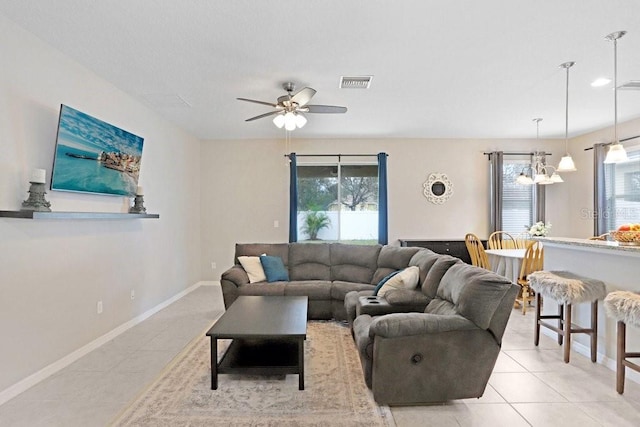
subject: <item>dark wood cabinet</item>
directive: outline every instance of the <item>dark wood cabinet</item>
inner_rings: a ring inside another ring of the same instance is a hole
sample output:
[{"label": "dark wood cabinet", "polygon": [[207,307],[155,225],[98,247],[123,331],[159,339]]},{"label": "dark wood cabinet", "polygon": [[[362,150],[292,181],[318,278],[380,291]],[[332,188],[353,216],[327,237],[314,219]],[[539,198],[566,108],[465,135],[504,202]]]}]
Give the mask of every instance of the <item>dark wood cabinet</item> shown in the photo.
[{"label": "dark wood cabinet", "polygon": [[[420,239],[399,239],[401,246],[406,247],[423,247],[440,254],[444,254],[456,257],[461,259],[466,263],[471,264],[471,260],[468,252],[466,248],[464,239],[458,240],[448,240],[436,239],[432,240]],[[482,244],[486,247],[486,240],[482,240]]]}]

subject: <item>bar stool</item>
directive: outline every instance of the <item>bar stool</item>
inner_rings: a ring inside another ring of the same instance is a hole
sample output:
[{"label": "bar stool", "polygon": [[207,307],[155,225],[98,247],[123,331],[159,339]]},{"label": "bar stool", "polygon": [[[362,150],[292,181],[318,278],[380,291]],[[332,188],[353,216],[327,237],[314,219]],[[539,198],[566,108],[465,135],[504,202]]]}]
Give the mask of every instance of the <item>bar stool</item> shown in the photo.
[{"label": "bar stool", "polygon": [[625,367],[628,367],[640,373],[640,366],[626,359],[629,358],[640,358],[640,353],[636,352],[634,353],[626,351],[626,324],[640,327],[640,294],[627,291],[615,291],[608,294],[604,300],[605,309],[608,315],[617,320],[617,348],[616,359],[617,363],[616,372],[616,389],[619,394],[623,394],[624,390],[625,374]]},{"label": "bar stool", "polygon": [[[558,334],[558,344],[562,345],[564,340],[564,362],[568,363],[570,358],[571,342],[571,333],[584,333],[590,335],[591,353],[591,361],[596,363],[597,351],[597,321],[598,301],[606,296],[606,288],[602,281],[580,276],[564,271],[540,271],[529,274],[528,279],[531,287],[536,293],[536,321],[534,343],[537,347],[539,343],[540,327],[543,326],[552,330]],[[582,328],[572,324],[571,314],[572,304],[591,302],[591,328]],[[553,299],[558,305],[558,315],[541,315],[542,297]],[[546,319],[558,319],[558,328],[544,321]]]}]

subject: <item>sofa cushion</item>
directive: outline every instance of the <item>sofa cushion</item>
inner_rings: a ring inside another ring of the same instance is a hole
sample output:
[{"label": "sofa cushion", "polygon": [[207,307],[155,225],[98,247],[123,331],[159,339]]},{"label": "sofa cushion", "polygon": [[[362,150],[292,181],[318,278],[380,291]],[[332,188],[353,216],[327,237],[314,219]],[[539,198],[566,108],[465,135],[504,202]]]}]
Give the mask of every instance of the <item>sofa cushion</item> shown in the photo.
[{"label": "sofa cushion", "polygon": [[411,266],[406,268],[386,281],[382,287],[381,287],[376,295],[383,296],[387,293],[396,289],[412,290],[416,288],[419,280],[419,268],[416,266]]},{"label": "sofa cushion", "polygon": [[336,280],[349,282],[366,283],[370,284],[377,267],[377,263],[381,245],[351,245],[338,243],[330,244],[330,258],[331,280],[336,281]]},{"label": "sofa cushion", "polygon": [[400,306],[416,306],[424,308],[430,302],[430,298],[418,291],[414,290],[408,290],[396,289],[391,292],[387,292],[383,298],[391,305]]},{"label": "sofa cushion", "polygon": [[383,246],[380,251],[378,258],[376,271],[370,284],[376,284],[387,275],[396,270],[401,270],[407,267],[414,254],[421,249],[417,247],[405,247]]},{"label": "sofa cushion", "polygon": [[427,273],[424,282],[422,282],[422,293],[431,298],[435,297],[439,286],[442,279],[448,270],[454,265],[463,263],[460,259],[447,255],[437,255],[437,259]]},{"label": "sofa cushion", "polygon": [[382,287],[384,286],[384,284],[396,275],[400,273],[403,270],[397,270],[392,272],[379,281],[377,285],[375,286],[374,293],[373,295],[377,295]]},{"label": "sofa cushion", "polygon": [[246,272],[249,278],[249,282],[253,283],[266,281],[266,276],[259,257],[255,256],[239,256],[238,259],[243,268]]},{"label": "sofa cushion", "polygon": [[288,272],[281,258],[276,256],[260,255],[260,261],[264,270],[267,282],[285,281],[289,280]]},{"label": "sofa cushion", "polygon": [[235,244],[235,263],[238,264],[238,256],[259,256],[263,254],[281,257],[285,265],[288,265],[289,243],[283,243],[267,244],[263,243],[253,243],[249,244]]},{"label": "sofa cushion", "polygon": [[284,290],[287,285],[287,282],[279,282],[269,283],[264,282],[260,283],[248,284],[238,287],[238,295],[263,296],[285,296]]},{"label": "sofa cushion", "polygon": [[291,243],[289,246],[289,276],[292,281],[318,280],[331,281],[330,262],[330,245],[323,243],[314,244],[296,243]]},{"label": "sofa cushion", "polygon": [[[462,263],[451,266],[441,280],[437,293],[437,298],[452,303],[456,312],[475,323],[479,327],[483,329],[488,328],[496,310],[501,302],[512,286],[511,282],[506,278],[488,270]],[[435,307],[434,300],[427,307],[426,312],[433,312],[429,310]]]},{"label": "sofa cushion", "polygon": [[285,296],[308,296],[310,300],[331,300],[331,282],[327,281],[309,280],[307,281],[296,281],[288,282],[285,288],[284,293]]},{"label": "sofa cushion", "polygon": [[360,292],[361,291],[369,291],[369,295],[375,286],[364,283],[357,283],[341,281],[333,281],[331,287],[331,299],[337,300],[344,301],[348,293],[354,291]]},{"label": "sofa cushion", "polygon": [[410,260],[408,266],[418,266],[420,270],[420,282],[419,280],[420,287],[422,287],[428,273],[431,268],[441,255],[438,254],[428,249],[424,248],[414,254]]}]

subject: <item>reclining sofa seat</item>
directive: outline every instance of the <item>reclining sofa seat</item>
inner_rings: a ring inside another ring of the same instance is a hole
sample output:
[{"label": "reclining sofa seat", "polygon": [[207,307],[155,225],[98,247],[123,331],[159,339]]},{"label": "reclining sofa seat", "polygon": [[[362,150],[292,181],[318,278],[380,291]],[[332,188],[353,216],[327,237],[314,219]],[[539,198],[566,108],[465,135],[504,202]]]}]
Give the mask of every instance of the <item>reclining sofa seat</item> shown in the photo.
[{"label": "reclining sofa seat", "polygon": [[[389,267],[381,272],[386,273],[402,269],[408,266],[417,266],[419,270],[419,284],[417,290],[397,289],[385,294],[384,299],[387,304],[382,305],[368,304],[365,308],[361,304],[361,297],[373,296],[374,290],[352,291],[345,296],[344,301],[347,319],[351,328],[356,317],[361,314],[380,315],[401,312],[422,312],[435,295],[440,280],[451,265],[463,262],[459,259],[451,256],[438,254],[427,249],[423,249],[414,253],[406,261],[407,254],[394,253],[396,248],[389,248],[385,257],[385,247],[381,252],[379,262]],[[382,279],[383,275],[378,281]]]},{"label": "reclining sofa seat", "polygon": [[489,271],[462,263],[455,263],[448,268],[439,282],[435,296],[429,303],[423,313],[396,313],[373,317],[366,314],[358,315],[353,324],[353,333],[359,353],[367,385],[372,389],[375,400],[382,404],[414,404],[442,402],[454,399],[481,397],[483,393],[500,351],[502,337],[519,288],[503,277]]}]

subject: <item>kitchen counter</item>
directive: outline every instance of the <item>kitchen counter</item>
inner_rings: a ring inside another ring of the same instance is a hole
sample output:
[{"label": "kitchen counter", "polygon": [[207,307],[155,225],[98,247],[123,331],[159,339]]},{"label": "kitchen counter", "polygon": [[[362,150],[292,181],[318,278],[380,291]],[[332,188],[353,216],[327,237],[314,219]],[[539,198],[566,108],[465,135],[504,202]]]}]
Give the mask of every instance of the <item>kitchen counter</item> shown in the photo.
[{"label": "kitchen counter", "polygon": [[[618,290],[624,290],[640,292],[640,246],[622,246],[615,242],[557,237],[535,238],[543,243],[545,253],[544,258],[544,270],[560,270],[569,271],[579,275],[601,280],[606,283],[607,292]],[[616,344],[616,321],[606,316],[602,301],[599,305],[598,318],[598,361],[615,370]],[[573,323],[587,327],[590,323],[590,315],[589,304],[575,304]],[[627,344],[629,349],[640,349],[640,329],[631,327],[627,331]],[[576,333],[574,341],[574,350],[585,355],[589,355],[589,342],[588,337]],[[558,311],[556,304],[545,304],[542,311],[546,314],[554,314]],[[627,369],[627,375],[640,383],[640,375]]]}]

